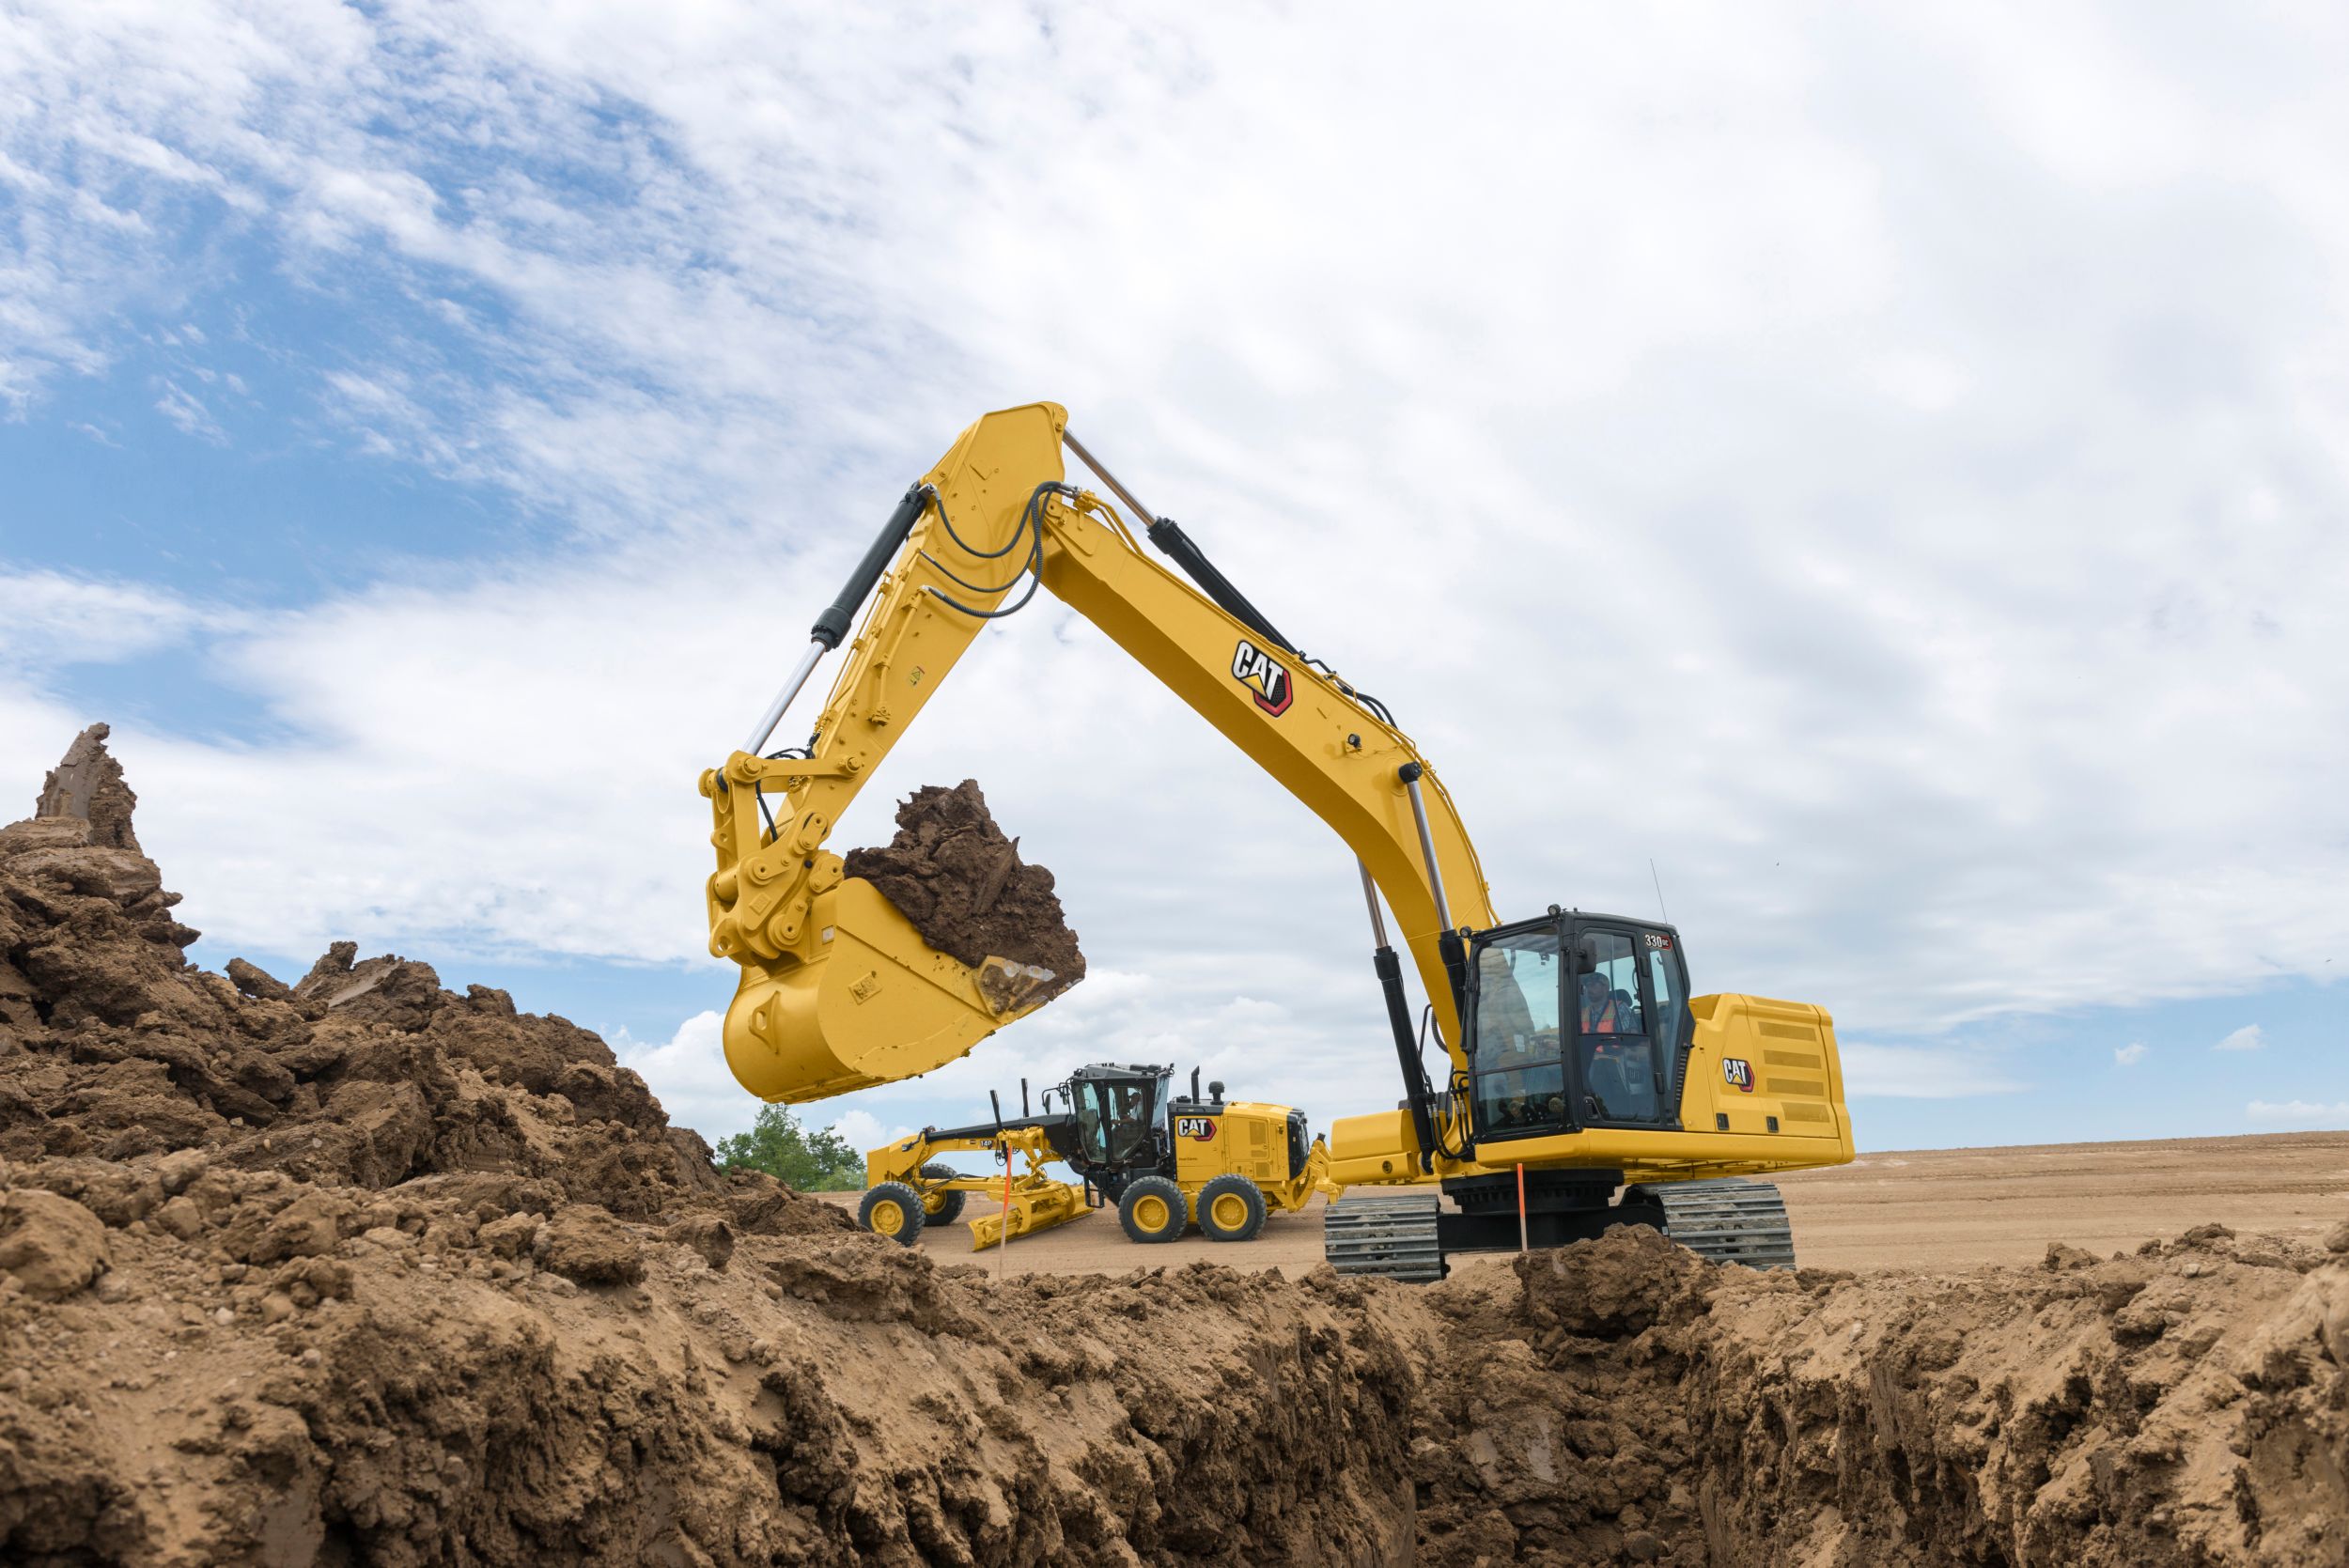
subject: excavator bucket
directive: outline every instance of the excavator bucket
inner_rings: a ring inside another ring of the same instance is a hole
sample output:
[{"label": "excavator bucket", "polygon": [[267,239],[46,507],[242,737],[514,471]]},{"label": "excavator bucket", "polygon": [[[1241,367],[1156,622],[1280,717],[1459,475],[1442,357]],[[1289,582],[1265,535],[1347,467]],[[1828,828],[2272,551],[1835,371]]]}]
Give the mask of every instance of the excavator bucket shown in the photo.
[{"label": "excavator bucket", "polygon": [[814,958],[746,963],[723,1032],[728,1066],[744,1089],[769,1102],[802,1103],[918,1076],[960,1058],[994,1031],[1034,1010],[1051,994],[1052,971],[991,956],[975,969],[930,947],[911,924],[869,881],[848,877],[815,900],[813,918],[820,938]]},{"label": "excavator bucket", "polygon": [[1044,1178],[1033,1177],[1014,1183],[1010,1209],[999,1214],[973,1219],[970,1223],[973,1251],[983,1250],[1002,1243],[1007,1223],[1013,1239],[1083,1218],[1090,1212],[1078,1187]]}]

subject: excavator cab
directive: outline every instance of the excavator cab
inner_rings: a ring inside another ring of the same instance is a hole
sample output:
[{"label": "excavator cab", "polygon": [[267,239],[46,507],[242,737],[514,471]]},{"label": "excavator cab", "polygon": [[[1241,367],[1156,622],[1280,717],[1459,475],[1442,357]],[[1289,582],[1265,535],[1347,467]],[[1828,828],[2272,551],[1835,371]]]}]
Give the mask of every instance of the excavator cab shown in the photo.
[{"label": "excavator cab", "polygon": [[1686,972],[1676,930],[1656,924],[1575,912],[1494,928],[1472,941],[1466,1023],[1475,1136],[1479,1142],[1551,1136],[1594,1127],[1677,1129],[1679,1093],[1690,1027]]}]

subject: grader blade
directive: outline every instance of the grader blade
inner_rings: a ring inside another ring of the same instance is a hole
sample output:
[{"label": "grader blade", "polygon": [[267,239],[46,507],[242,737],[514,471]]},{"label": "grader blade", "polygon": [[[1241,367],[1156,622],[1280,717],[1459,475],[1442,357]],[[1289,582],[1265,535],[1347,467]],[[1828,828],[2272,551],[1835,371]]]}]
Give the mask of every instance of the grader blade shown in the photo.
[{"label": "grader blade", "polygon": [[728,1066],[742,1087],[769,1102],[803,1103],[921,1075],[962,1057],[995,1030],[1036,1009],[1050,993],[1051,971],[994,956],[972,968],[929,946],[915,928],[869,881],[849,877],[816,900],[813,917],[821,939],[815,957],[746,964],[723,1032]]},{"label": "grader blade", "polygon": [[1091,1211],[1085,1206],[1080,1188],[1048,1179],[1016,1184],[1011,1194],[1011,1208],[1004,1213],[973,1219],[970,1224],[973,1251],[984,1250],[1003,1241],[1006,1220],[1013,1239],[1084,1218]]}]

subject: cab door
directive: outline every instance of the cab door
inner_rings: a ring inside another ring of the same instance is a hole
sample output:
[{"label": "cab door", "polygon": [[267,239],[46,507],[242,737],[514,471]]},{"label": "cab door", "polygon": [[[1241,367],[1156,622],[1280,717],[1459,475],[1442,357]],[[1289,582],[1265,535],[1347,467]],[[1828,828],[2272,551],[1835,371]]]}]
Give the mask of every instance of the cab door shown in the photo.
[{"label": "cab door", "polygon": [[1473,1123],[1478,1142],[1548,1136],[1575,1129],[1561,1013],[1569,964],[1564,961],[1562,931],[1556,922],[1535,922],[1495,930],[1479,938],[1472,963],[1467,1028],[1471,1059]]},{"label": "cab door", "polygon": [[[1675,1082],[1685,998],[1679,996],[1677,957],[1668,933],[1626,923],[1576,922],[1568,950],[1573,961],[1567,984],[1564,1024],[1574,1039],[1568,1057],[1570,1087],[1579,1119],[1584,1126],[1677,1127]],[[1657,955],[1670,955],[1671,964],[1658,963]]]}]

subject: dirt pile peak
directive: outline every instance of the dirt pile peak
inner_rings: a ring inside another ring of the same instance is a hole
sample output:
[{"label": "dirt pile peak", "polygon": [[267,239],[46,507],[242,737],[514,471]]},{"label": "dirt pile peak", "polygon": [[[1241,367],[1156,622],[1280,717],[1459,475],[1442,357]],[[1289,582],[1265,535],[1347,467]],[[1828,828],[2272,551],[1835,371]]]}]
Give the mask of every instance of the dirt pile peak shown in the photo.
[{"label": "dirt pile peak", "polygon": [[966,780],[955,787],[924,786],[912,792],[896,812],[897,831],[888,846],[852,849],[845,859],[845,874],[871,881],[910,921],[931,946],[973,968],[991,955],[1050,970],[1054,994],[1081,980],[1086,963],[1056,895],[1054,877],[1048,869],[1020,861],[1018,839],[1006,836],[993,818],[976,781]]},{"label": "dirt pile peak", "polygon": [[111,732],[107,723],[94,723],[76,736],[57,767],[47,772],[34,815],[36,819],[77,819],[87,824],[89,845],[138,852],[140,847],[131,824],[137,799],[125,781],[122,768],[104,745]]}]

